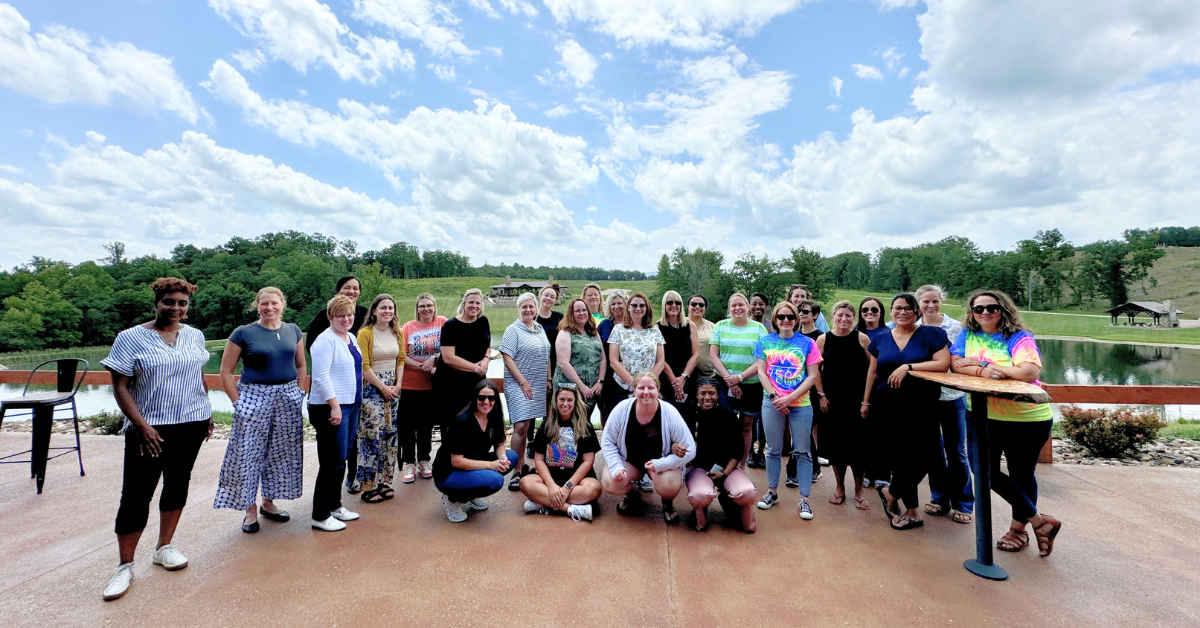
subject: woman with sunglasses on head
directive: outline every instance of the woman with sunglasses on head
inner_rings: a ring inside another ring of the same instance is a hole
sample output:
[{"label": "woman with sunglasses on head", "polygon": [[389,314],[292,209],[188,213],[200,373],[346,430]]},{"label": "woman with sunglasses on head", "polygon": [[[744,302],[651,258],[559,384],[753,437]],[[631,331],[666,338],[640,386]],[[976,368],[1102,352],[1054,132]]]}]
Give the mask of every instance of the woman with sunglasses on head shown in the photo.
[{"label": "woman with sunglasses on head", "polygon": [[406,355],[406,349],[396,318],[396,303],[391,295],[383,293],[374,298],[364,325],[357,335],[363,362],[364,390],[357,431],[358,455],[355,484],[362,491],[361,500],[368,503],[376,503],[393,498],[395,494],[392,483],[398,452],[397,412]]},{"label": "woman with sunglasses on head", "polygon": [[870,433],[866,422],[875,375],[874,357],[867,351],[871,340],[854,328],[855,310],[851,302],[843,300],[834,305],[832,312],[833,325],[830,331],[817,339],[817,345],[823,359],[820,367],[822,387],[825,393],[820,399],[819,405],[822,411],[821,436],[821,451],[829,460],[835,474],[836,488],[829,500],[831,504],[840,505],[846,502],[845,474],[848,466],[853,470],[854,488],[854,505],[860,510],[869,510],[869,502],[862,496],[865,466],[865,452],[862,446],[863,435]]},{"label": "woman with sunglasses on head", "polygon": [[761,412],[763,387],[759,380],[759,374],[753,353],[760,339],[768,334],[765,327],[749,318],[749,301],[742,293],[734,293],[728,300],[729,318],[716,323],[709,340],[709,354],[715,373],[724,381],[719,397],[721,406],[740,413],[743,420],[744,461],[749,451],[752,438],[752,429]]},{"label": "woman with sunglasses on head", "polygon": [[682,487],[682,469],[696,454],[695,442],[690,430],[676,409],[669,404],[661,403],[658,375],[651,371],[641,371],[631,377],[635,395],[617,404],[604,428],[601,440],[601,450],[607,465],[602,473],[601,482],[605,492],[623,497],[616,508],[620,514],[630,514],[641,502],[635,484],[640,477],[648,479],[652,490],[661,495],[664,520],[668,523],[676,523],[679,516],[672,502]]},{"label": "woman with sunglasses on head", "polygon": [[[1035,404],[988,398],[988,425],[990,444],[990,462],[991,473],[991,488],[1011,505],[1013,513],[1009,531],[996,543],[1000,550],[1016,552],[1029,544],[1028,526],[1032,526],[1040,556],[1049,556],[1062,523],[1053,516],[1038,513],[1038,489],[1035,473],[1040,452],[1050,436],[1052,417],[1050,404]],[[953,370],[959,373],[998,380],[1009,379],[1040,385],[1041,358],[1034,337],[1027,329],[1014,302],[1003,292],[992,290],[977,290],[967,300],[968,311],[963,320],[963,326],[951,348],[954,359]],[[1007,460],[1007,475],[1000,470],[1001,455]]]},{"label": "woman with sunglasses on head", "polygon": [[872,415],[878,414],[882,429],[874,435],[881,439],[884,458],[881,462],[890,476],[890,487],[876,487],[892,529],[906,530],[922,526],[924,521],[918,515],[918,485],[928,472],[935,438],[935,423],[927,411],[937,400],[940,394],[940,386],[908,375],[911,371],[944,372],[950,367],[949,341],[944,330],[939,327],[917,325],[918,302],[912,294],[902,293],[892,299],[890,313],[896,327],[876,337],[867,348],[877,361],[877,379],[871,397]]},{"label": "woman with sunglasses on head", "polygon": [[472,386],[472,399],[455,417],[444,424],[443,439],[433,463],[435,487],[442,493],[441,501],[448,520],[455,523],[466,521],[469,511],[482,511],[488,508],[488,502],[482,498],[500,491],[504,484],[504,475],[518,463],[517,452],[506,448],[506,433],[496,385],[485,379]]},{"label": "woman with sunglasses on head", "polygon": [[597,327],[607,364],[607,369],[602,380],[604,384],[601,390],[600,407],[602,427],[606,424],[609,415],[612,409],[622,397],[623,389],[616,384],[612,365],[608,358],[610,351],[609,341],[613,330],[623,319],[625,314],[626,297],[623,291],[615,290],[610,293],[604,307],[604,318]]},{"label": "woman with sunglasses on head", "polygon": [[764,510],[771,508],[778,500],[777,489],[781,467],[780,456],[783,446],[785,424],[790,425],[793,455],[797,459],[798,489],[801,497],[797,507],[801,519],[812,520],[813,513],[808,500],[812,486],[811,476],[813,467],[810,450],[812,423],[812,409],[808,391],[821,382],[818,366],[823,359],[813,339],[794,332],[799,317],[797,306],[786,301],[775,306],[771,318],[778,331],[759,340],[753,353],[765,394],[762,404],[763,427],[767,435],[767,469],[768,491],[758,502],[757,507]]},{"label": "woman with sunglasses on head", "polygon": [[568,383],[575,385],[582,399],[583,409],[589,419],[600,398],[607,372],[607,360],[600,335],[594,324],[587,303],[580,297],[570,302],[567,307],[567,316],[560,322],[557,340],[557,366],[552,383],[554,389]]},{"label": "woman with sunglasses on head", "polygon": [[355,303],[348,296],[337,294],[329,301],[325,309],[331,324],[312,344],[313,366],[308,410],[309,420],[316,432],[319,467],[313,492],[312,527],[324,531],[339,531],[345,529],[345,522],[358,519],[359,515],[342,507],[340,484],[346,472],[346,461],[351,452],[351,443],[355,440],[357,421],[362,399],[362,358],[356,336],[350,332],[355,316]]},{"label": "woman with sunglasses on head", "polygon": [[[277,287],[265,287],[258,291],[252,306],[259,316],[258,321],[236,328],[227,341],[221,360],[220,379],[234,410],[233,426],[220,473],[214,508],[229,508],[244,511],[242,532],[254,533],[260,530],[258,515],[275,522],[290,521],[290,514],[275,507],[274,499],[291,500],[301,497],[303,474],[303,407],[307,369],[301,329],[296,325],[282,321],[287,299]],[[234,372],[240,360],[242,364],[241,378],[235,382]],[[256,503],[261,487],[262,507]]]},{"label": "woman with sunglasses on head", "polygon": [[[506,328],[499,347],[505,367],[505,396],[510,422],[513,428],[511,443],[512,448],[520,458],[525,454],[530,425],[538,418],[547,416],[547,396],[551,373],[551,347],[544,329],[536,320],[536,296],[527,292],[520,295],[516,301],[519,317]],[[510,491],[519,491],[519,481],[522,474],[530,471],[526,466],[514,471],[508,487]]]},{"label": "woman with sunglasses on head", "polygon": [[741,420],[732,411],[717,405],[719,379],[708,377],[699,377],[696,386],[697,407],[696,420],[696,457],[690,462],[686,476],[687,498],[695,513],[695,530],[704,531],[708,526],[707,507],[718,497],[727,517],[732,517],[737,510],[743,532],[754,533],[756,529],[754,506],[757,491],[748,476],[738,466],[741,454],[742,434]]},{"label": "woman with sunglasses on head", "polygon": [[[932,457],[929,474],[930,502],[924,505],[925,513],[934,516],[950,516],[953,521],[965,524],[972,523],[974,498],[966,446],[966,393],[942,386],[939,399],[934,406],[938,442],[937,451]],[[922,285],[915,292],[919,308],[919,324],[941,327],[953,343],[962,327],[960,322],[939,312],[946,296],[939,285]]]},{"label": "woman with sunglasses on head", "polygon": [[684,412],[685,399],[691,399],[690,405],[694,405],[694,387],[688,383],[694,371],[701,352],[696,328],[690,324],[683,312],[683,300],[679,293],[669,289],[662,297],[662,315],[657,324],[659,330],[664,339],[664,353],[665,365],[660,376],[660,388],[667,392],[665,399],[675,405],[686,416],[691,412]]},{"label": "woman with sunglasses on head", "polygon": [[454,316],[441,327],[439,357],[433,376],[433,391],[440,401],[441,411],[438,416],[438,422],[443,425],[454,419],[473,398],[476,385],[486,377],[490,360],[489,356],[491,339],[490,322],[483,314],[483,299],[481,290],[474,288],[465,292]]},{"label": "woman with sunglasses on head", "polygon": [[153,281],[155,319],[121,331],[102,363],[112,375],[114,397],[126,419],[124,427],[124,463],[120,502],[115,523],[120,563],[103,589],[103,600],[110,601],[124,596],[131,584],[135,551],[149,517],[150,505],[161,477],[163,487],[159,497],[160,523],[152,562],[171,572],[187,567],[189,560],[171,543],[187,500],[192,470],[202,444],[210,438],[213,430],[212,413],[202,367],[210,359],[202,331],[183,323],[197,287],[182,279],[170,276]]},{"label": "woman with sunglasses on head", "polygon": [[[554,415],[543,422],[535,433],[530,447],[535,453],[535,473],[523,475],[520,482],[520,490],[527,498],[524,504],[524,512],[547,514],[557,511],[563,512],[576,521],[592,521],[593,513],[590,503],[598,499],[602,491],[601,485],[594,472],[595,455],[600,451],[599,441],[575,384],[565,383],[556,386],[553,398]],[[586,304],[581,300],[576,301],[586,308]]]},{"label": "woman with sunglasses on head", "polygon": [[405,483],[414,482],[417,474],[426,479],[432,478],[431,448],[432,427],[438,418],[438,407],[433,389],[433,379],[440,354],[441,330],[447,319],[438,315],[436,300],[429,292],[418,294],[415,306],[415,319],[407,322],[400,328],[405,350],[404,364],[397,420],[400,460],[403,465],[401,481]]}]

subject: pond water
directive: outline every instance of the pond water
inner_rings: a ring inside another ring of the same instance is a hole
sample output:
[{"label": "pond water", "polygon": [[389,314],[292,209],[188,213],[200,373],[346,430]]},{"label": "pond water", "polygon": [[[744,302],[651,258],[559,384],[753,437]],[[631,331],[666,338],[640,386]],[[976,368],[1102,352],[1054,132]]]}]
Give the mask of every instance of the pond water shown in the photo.
[{"label": "pond water", "polygon": [[[1106,343],[1082,340],[1038,339],[1043,359],[1042,381],[1051,384],[1107,385],[1200,385],[1200,347],[1180,346],[1154,346]],[[78,397],[81,416],[88,416],[103,411],[113,411],[117,409],[109,386],[84,386]],[[1200,418],[1200,406],[1168,406],[1165,410],[1168,418]],[[209,393],[214,410],[229,412],[233,409],[224,392],[219,390]],[[82,351],[79,356],[89,360],[93,369],[103,368],[98,362],[108,354],[106,350]],[[205,366],[205,373],[219,373],[221,352],[218,348]],[[0,384],[0,399],[21,394],[21,385]],[[503,372],[502,361],[497,359],[490,363],[489,377],[501,377]],[[12,369],[29,369],[34,365],[13,363],[4,365]],[[49,386],[38,389],[50,390]]]}]

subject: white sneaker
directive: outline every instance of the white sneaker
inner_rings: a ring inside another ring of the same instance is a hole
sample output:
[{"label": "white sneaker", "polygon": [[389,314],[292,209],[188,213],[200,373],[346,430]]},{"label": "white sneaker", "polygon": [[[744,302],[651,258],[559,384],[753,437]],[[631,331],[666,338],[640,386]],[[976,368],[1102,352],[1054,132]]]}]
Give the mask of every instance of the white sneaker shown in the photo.
[{"label": "white sneaker", "polygon": [[421,461],[418,463],[418,467],[421,477],[425,479],[431,479],[433,474],[431,462],[427,461]]},{"label": "white sneaker", "polygon": [[188,559],[169,543],[156,550],[153,556],[153,563],[162,566],[169,571],[173,571],[185,568],[188,564]]},{"label": "white sneaker", "polygon": [[817,460],[818,464],[822,466],[829,466],[829,460],[826,458],[817,456]]},{"label": "white sneaker", "polygon": [[103,600],[108,601],[116,600],[121,597],[127,592],[131,582],[133,563],[124,563],[117,568],[107,583],[103,591]]},{"label": "white sneaker", "polygon": [[814,516],[807,498],[802,498],[798,505],[798,509],[800,518],[806,520],[812,520]]},{"label": "white sneaker", "polygon": [[487,510],[489,506],[488,502],[481,498],[477,498],[469,501],[464,506],[465,510],[482,511]]},{"label": "white sneaker", "polygon": [[457,523],[466,521],[468,517],[461,504],[451,501],[446,494],[442,494],[441,501],[447,517],[450,522]]},{"label": "white sneaker", "polygon": [[343,522],[348,521],[352,521],[357,519],[361,516],[359,514],[348,510],[343,507],[330,512],[331,517]]},{"label": "white sneaker", "polygon": [[545,507],[527,498],[524,503],[524,510],[526,514],[547,514],[550,512]]},{"label": "white sneaker", "polygon": [[583,520],[592,521],[592,508],[590,504],[584,504],[580,505],[569,505],[567,511],[568,517],[569,515],[573,521],[581,521]]},{"label": "white sneaker", "polygon": [[312,528],[330,532],[343,530],[347,527],[346,524],[332,516],[331,516],[323,520],[317,520],[313,519],[311,524]]}]

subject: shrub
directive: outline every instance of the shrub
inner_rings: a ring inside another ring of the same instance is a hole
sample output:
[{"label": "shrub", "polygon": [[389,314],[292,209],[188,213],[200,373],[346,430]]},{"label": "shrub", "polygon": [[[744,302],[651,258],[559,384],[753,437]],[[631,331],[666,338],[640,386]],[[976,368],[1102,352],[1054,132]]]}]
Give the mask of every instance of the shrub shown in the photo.
[{"label": "shrub", "polygon": [[1121,457],[1135,453],[1140,444],[1156,438],[1158,432],[1167,425],[1154,411],[1139,411],[1127,406],[1111,408],[1083,409],[1072,404],[1061,408],[1063,428],[1068,437],[1098,457]]},{"label": "shrub", "polygon": [[120,412],[113,412],[105,411],[87,418],[93,427],[100,428],[103,434],[114,435],[119,433],[126,419],[125,415]]}]

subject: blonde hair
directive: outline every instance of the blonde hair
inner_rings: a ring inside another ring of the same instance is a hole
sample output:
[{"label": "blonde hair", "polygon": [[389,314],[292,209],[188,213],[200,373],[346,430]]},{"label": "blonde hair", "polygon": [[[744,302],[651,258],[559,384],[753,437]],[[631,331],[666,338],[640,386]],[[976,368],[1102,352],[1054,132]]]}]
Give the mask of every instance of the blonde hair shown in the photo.
[{"label": "blonde hair", "polygon": [[918,287],[914,293],[918,301],[923,293],[931,291],[935,291],[939,294],[941,301],[945,302],[947,298],[947,295],[941,286],[933,284],[928,284]]},{"label": "blonde hair", "polygon": [[347,312],[356,313],[356,305],[354,301],[348,297],[339,293],[335,295],[327,302],[326,309],[327,317],[331,318],[340,314]]},{"label": "blonde hair", "polygon": [[776,317],[782,309],[791,309],[793,314],[797,317],[796,329],[799,329],[799,311],[797,306],[789,301],[785,300],[775,305],[772,311],[771,318],[773,326]]},{"label": "blonde hair", "polygon": [[516,301],[516,308],[519,310],[524,301],[534,301],[535,309],[538,307],[538,297],[530,292],[526,292],[519,295]]},{"label": "blonde hair", "polygon": [[613,290],[605,300],[603,306],[603,314],[605,318],[612,320],[611,307],[610,307],[613,300],[618,298],[627,305],[628,299],[624,291],[620,290]]},{"label": "blonde hair", "polygon": [[482,291],[477,288],[471,288],[464,292],[463,296],[456,310],[456,316],[460,317],[464,315],[464,311],[465,303],[468,297],[474,294],[479,296],[481,303],[479,316],[483,316],[483,298]]},{"label": "blonde hair", "polygon": [[681,294],[674,290],[668,290],[663,295],[661,302],[662,311],[661,316],[658,322],[662,325],[668,325],[672,324],[668,321],[667,308],[667,302],[672,295],[676,301],[680,301],[679,326],[686,328],[688,324],[688,317],[685,312],[685,308]]},{"label": "blonde hair", "polygon": [[433,318],[436,319],[437,315],[437,302],[435,297],[430,292],[423,292],[418,295],[414,304],[414,320],[419,321],[419,312],[417,308],[421,300],[427,299],[433,302],[434,309]]},{"label": "blonde hair", "polygon": [[831,316],[836,314],[837,310],[842,309],[850,309],[852,316],[856,314],[855,307],[850,301],[846,300],[843,300],[836,302],[831,311]]},{"label": "blonde hair", "polygon": [[553,409],[552,418],[548,417],[544,422],[547,442],[549,447],[555,445],[558,440],[560,428],[559,424],[560,418],[557,405],[558,395],[565,390],[572,393],[574,400],[574,405],[570,422],[577,442],[586,434],[591,425],[587,410],[587,406],[574,383],[564,382],[556,385],[551,402]]},{"label": "blonde hair", "polygon": [[251,309],[257,310],[259,304],[266,295],[274,295],[278,297],[283,304],[285,309],[287,303],[286,298],[279,288],[271,286],[267,286],[260,289],[256,294],[251,304]]},{"label": "blonde hair", "polygon": [[661,397],[661,384],[659,378],[651,371],[645,370],[634,373],[631,383],[631,390],[636,389],[638,384],[642,379],[647,378],[651,380],[654,386],[659,392],[659,396]]}]

